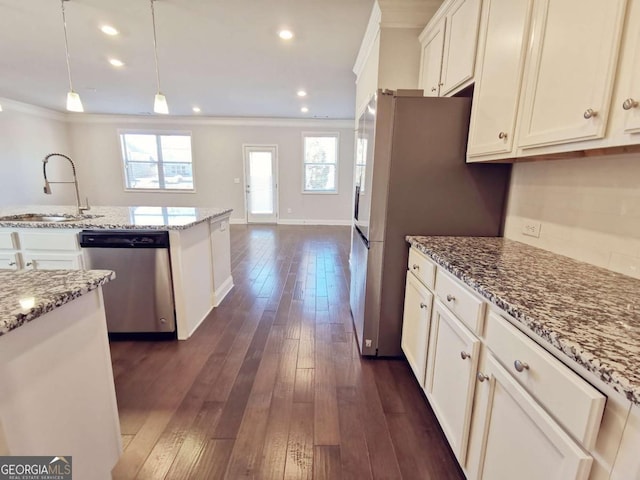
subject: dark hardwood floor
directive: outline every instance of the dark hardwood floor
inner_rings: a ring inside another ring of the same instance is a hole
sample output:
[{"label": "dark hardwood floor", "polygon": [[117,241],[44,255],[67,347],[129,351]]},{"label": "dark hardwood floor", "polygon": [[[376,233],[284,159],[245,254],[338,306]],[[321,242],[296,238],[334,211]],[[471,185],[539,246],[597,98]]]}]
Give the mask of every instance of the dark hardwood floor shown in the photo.
[{"label": "dark hardwood floor", "polygon": [[464,479],[405,359],[361,359],[355,342],[349,307],[348,262],[350,235],[349,227],[281,226],[231,226],[232,266],[235,288],[187,342],[113,342],[111,349],[124,448],[124,452],[112,475],[116,479],[387,479]]}]

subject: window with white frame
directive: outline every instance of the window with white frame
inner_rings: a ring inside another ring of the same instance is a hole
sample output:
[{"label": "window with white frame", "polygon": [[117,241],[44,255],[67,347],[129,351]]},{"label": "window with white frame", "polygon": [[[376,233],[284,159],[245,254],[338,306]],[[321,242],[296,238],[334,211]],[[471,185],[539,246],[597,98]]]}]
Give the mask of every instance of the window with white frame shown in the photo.
[{"label": "window with white frame", "polygon": [[187,133],[154,133],[120,132],[125,178],[125,188],[131,190],[149,190],[194,191],[194,184],[191,145],[191,135]]},{"label": "window with white frame", "polygon": [[337,193],[338,189],[338,153],[339,133],[303,133],[303,193]]}]

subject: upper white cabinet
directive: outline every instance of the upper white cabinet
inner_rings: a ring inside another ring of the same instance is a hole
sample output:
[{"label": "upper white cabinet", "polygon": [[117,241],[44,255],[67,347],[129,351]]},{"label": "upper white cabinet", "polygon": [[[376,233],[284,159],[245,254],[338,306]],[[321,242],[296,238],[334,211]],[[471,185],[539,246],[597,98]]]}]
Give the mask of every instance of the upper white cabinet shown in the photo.
[{"label": "upper white cabinet", "polygon": [[421,38],[422,50],[419,85],[424,91],[424,96],[439,96],[441,84],[440,79],[445,33],[445,20],[444,18],[429,29]]},{"label": "upper white cabinet", "polygon": [[604,137],[612,93],[624,16],[626,0],[540,0],[536,5],[533,19],[530,56],[525,73],[524,97],[518,143],[521,148],[538,147]]},{"label": "upper white cabinet", "polygon": [[475,157],[501,153],[503,157],[512,156],[519,99],[527,47],[533,0],[486,0],[483,11],[478,49],[478,63],[476,68],[474,97],[472,106],[471,121],[467,154],[470,162],[475,161]]},{"label": "upper white cabinet", "polygon": [[481,0],[453,0],[445,2],[429,24],[425,28],[420,37],[422,48],[420,86],[427,96],[444,96],[453,94],[470,84],[473,80],[481,5]]}]

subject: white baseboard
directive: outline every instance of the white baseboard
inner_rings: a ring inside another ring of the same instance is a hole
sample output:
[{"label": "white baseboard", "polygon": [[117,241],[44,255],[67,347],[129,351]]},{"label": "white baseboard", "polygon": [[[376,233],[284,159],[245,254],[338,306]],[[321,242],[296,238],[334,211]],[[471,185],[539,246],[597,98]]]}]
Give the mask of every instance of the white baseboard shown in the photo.
[{"label": "white baseboard", "polygon": [[178,340],[185,340],[191,337],[211,312],[212,311],[214,307],[212,306],[206,313],[188,333],[187,336],[184,336],[184,333],[179,330],[181,329],[178,329],[178,335],[177,333]]},{"label": "white baseboard", "polygon": [[239,224],[239,225],[247,223],[245,219],[235,218],[230,218],[229,220],[229,224]]},{"label": "white baseboard", "polygon": [[231,291],[234,286],[233,280],[232,276],[229,276],[218,289],[216,289],[213,295],[213,301],[214,307],[218,307],[222,301],[223,301],[227,294]]},{"label": "white baseboard", "polygon": [[279,219],[277,224],[288,225],[314,225],[337,226],[350,226],[353,222],[350,220],[343,220],[321,219]]}]

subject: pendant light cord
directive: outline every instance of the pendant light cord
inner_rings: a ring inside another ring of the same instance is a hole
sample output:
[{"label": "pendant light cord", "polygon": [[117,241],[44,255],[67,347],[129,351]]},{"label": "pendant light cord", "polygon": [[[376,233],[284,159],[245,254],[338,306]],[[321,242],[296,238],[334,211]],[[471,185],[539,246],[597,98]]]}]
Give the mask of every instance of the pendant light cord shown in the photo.
[{"label": "pendant light cord", "polygon": [[68,45],[67,32],[66,20],[65,13],[65,7],[64,5],[66,0],[61,0],[62,14],[64,34],[65,44],[66,58],[67,66],[69,81],[70,89],[72,92],[74,91],[72,83],[72,79],[70,65],[70,58]]},{"label": "pendant light cord", "polygon": [[160,93],[160,84],[159,71],[158,60],[157,49],[156,26],[155,17],[154,4],[154,0],[150,0],[152,17],[153,31],[154,57],[155,56],[156,77],[157,81],[157,92]]}]

